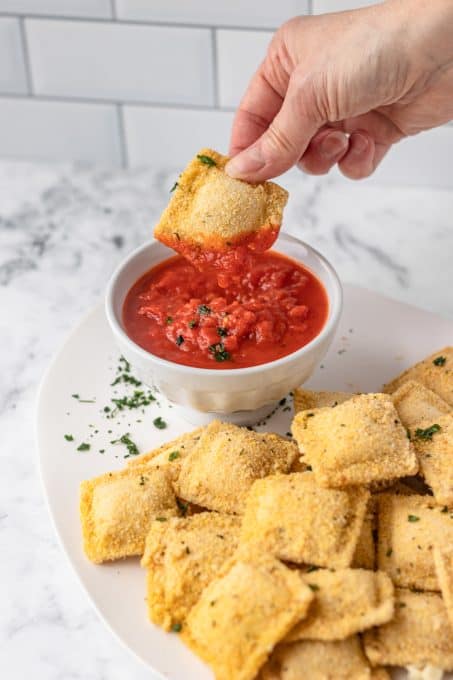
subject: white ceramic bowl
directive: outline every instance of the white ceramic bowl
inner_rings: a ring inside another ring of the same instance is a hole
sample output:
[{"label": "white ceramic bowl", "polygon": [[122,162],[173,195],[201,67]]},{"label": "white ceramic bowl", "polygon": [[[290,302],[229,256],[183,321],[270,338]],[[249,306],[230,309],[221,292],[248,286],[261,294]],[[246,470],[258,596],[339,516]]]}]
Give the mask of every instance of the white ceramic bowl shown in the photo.
[{"label": "white ceramic bowl", "polygon": [[306,345],[293,353],[271,362],[247,368],[231,369],[206,369],[177,364],[153,355],[136,344],[125,332],[122,321],[122,308],[127,293],[136,280],[161,261],[173,255],[173,251],[156,241],[143,245],[129,255],[115,271],[108,285],[106,297],[106,310],[107,318],[121,352],[130,363],[135,374],[147,385],[158,390],[171,402],[180,408],[181,414],[192,423],[203,424],[216,417],[240,424],[256,422],[272,410],[276,402],[294,388],[306,381],[322,360],[332,340],[340,318],[342,303],[342,290],[337,274],[328,261],[313,248],[291,236],[281,233],[274,246],[275,250],[296,260],[312,271],[324,285],[329,299],[328,319],[320,334]]}]

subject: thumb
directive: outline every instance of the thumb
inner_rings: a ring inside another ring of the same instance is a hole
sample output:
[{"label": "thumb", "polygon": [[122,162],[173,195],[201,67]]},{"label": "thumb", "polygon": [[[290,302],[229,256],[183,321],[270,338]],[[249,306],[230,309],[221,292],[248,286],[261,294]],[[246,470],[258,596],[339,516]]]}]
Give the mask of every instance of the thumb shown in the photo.
[{"label": "thumb", "polygon": [[296,71],[291,78],[285,98],[279,111],[265,132],[249,147],[230,160],[225,169],[228,175],[232,177],[252,182],[260,182],[278,176],[296,164],[304,153],[314,135],[323,123],[316,120],[310,105],[313,100],[306,78],[301,80]]}]

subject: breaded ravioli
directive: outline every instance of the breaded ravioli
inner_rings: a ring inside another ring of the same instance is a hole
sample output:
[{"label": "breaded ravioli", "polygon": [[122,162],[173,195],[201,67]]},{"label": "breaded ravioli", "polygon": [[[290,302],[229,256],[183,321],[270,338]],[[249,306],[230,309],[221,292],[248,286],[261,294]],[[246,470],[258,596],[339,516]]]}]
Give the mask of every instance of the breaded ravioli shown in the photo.
[{"label": "breaded ravioli", "polygon": [[383,391],[387,393],[394,393],[401,385],[409,380],[415,380],[434,392],[446,402],[453,407],[453,346],[449,346],[437,351],[420,362],[409,368],[390,382],[384,386]]},{"label": "breaded ravioli", "polygon": [[434,420],[443,414],[452,412],[452,407],[434,392],[415,380],[409,380],[401,385],[392,395],[392,399],[403,426],[410,429],[418,426],[420,422],[427,420]]},{"label": "breaded ravioli", "polygon": [[440,543],[435,545],[433,553],[436,573],[442,596],[450,623],[453,631],[453,541],[446,544]]},{"label": "breaded ravioli", "polygon": [[347,567],[351,564],[365,516],[369,494],[368,490],[357,488],[346,490],[324,489],[315,483],[311,472],[271,476],[255,482],[248,494],[241,532],[240,545],[267,552],[285,561],[337,568]]},{"label": "breaded ravioli", "polygon": [[442,415],[434,419],[425,420],[419,423],[419,426],[410,432],[419,461],[421,475],[432,490],[435,501],[442,505],[453,505],[453,413]]},{"label": "breaded ravioli", "polygon": [[439,594],[430,592],[413,592],[409,590],[397,589],[395,595],[395,616],[393,620],[384,625],[365,632],[364,637],[365,651],[372,665],[406,666],[410,665],[423,666],[431,665],[444,670],[453,670],[453,631],[449,624],[446,608]]},{"label": "breaded ravioli", "polygon": [[295,444],[277,435],[269,433],[260,434],[231,424],[213,421],[204,431],[197,445],[189,456],[182,461],[181,470],[176,486],[178,495],[186,500],[206,508],[220,512],[239,514],[243,512],[246,494],[255,480],[274,473],[289,471],[298,454]]},{"label": "breaded ravioli", "polygon": [[189,611],[199,598],[204,588],[217,576],[227,560],[231,558],[238,545],[240,519],[232,515],[223,515],[213,512],[203,512],[188,518],[173,518],[166,522],[153,522],[147,537],[145,551],[141,562],[142,566],[148,569],[148,608],[150,620],[168,630],[174,625],[183,623]]},{"label": "breaded ravioli", "polygon": [[81,483],[80,510],[85,552],[88,558],[95,563],[136,555],[143,555],[146,536],[154,519],[165,521],[178,514],[178,506],[169,476],[164,471],[138,466],[115,472],[111,472]]},{"label": "breaded ravioli", "polygon": [[316,482],[323,486],[340,488],[348,486],[395,479],[403,476],[415,474],[418,469],[418,463],[412,446],[403,427],[390,397],[383,394],[365,394],[355,396],[334,408],[327,407],[299,412],[295,417],[292,426],[293,435],[296,440],[303,455],[303,461],[311,465]]},{"label": "breaded ravioli", "polygon": [[165,469],[174,482],[179,475],[182,460],[189,455],[199,441],[202,432],[204,428],[200,427],[192,431],[184,434],[165,444],[151,451],[129,460],[128,466],[146,465],[153,468]]},{"label": "breaded ravioli", "polygon": [[257,555],[247,561],[240,560],[234,563],[225,575],[209,584],[189,614],[182,630],[183,639],[198,655],[212,667],[217,680],[253,680],[275,646],[297,622],[304,617],[313,598],[313,593],[303,580],[299,572],[290,570],[279,561],[264,555]]},{"label": "breaded ravioli", "polygon": [[154,231],[155,238],[185,256],[196,265],[216,264],[234,257],[234,250],[241,245],[260,251],[269,248],[277,236],[282,221],[283,211],[288,199],[288,192],[273,182],[253,184],[229,177],[224,170],[229,158],[209,148],[204,148],[194,157],[178,179],[170,201]]},{"label": "breaded ravioli", "polygon": [[383,572],[375,572],[362,569],[344,569],[336,571],[322,570],[304,574],[305,581],[314,592],[315,598],[309,609],[308,616],[293,628],[284,641],[290,642],[298,640],[342,640],[372,627],[384,624],[393,619],[394,609],[394,591],[392,582],[388,575]]},{"label": "breaded ravioli", "polygon": [[433,554],[434,543],[440,541],[453,542],[453,520],[436,505],[430,496],[381,494],[377,496],[378,510],[378,530],[377,563],[378,568],[389,573],[395,585],[424,590],[440,590],[434,567]]},{"label": "breaded ravioli", "polygon": [[355,396],[353,393],[329,391],[314,391],[297,388],[294,391],[294,409],[295,413],[304,410],[325,407],[335,407],[340,404]]},{"label": "breaded ravioli", "polygon": [[283,644],[278,646],[259,676],[257,680],[374,680],[371,669],[362,649],[358,635],[341,641],[302,641],[290,644]]}]

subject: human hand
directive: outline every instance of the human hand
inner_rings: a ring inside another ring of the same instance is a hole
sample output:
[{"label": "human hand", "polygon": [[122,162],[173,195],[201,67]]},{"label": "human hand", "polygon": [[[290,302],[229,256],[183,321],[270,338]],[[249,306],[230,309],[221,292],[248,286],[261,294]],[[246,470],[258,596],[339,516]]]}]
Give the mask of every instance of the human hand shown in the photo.
[{"label": "human hand", "polygon": [[263,62],[252,79],[237,111],[233,126],[229,155],[234,157],[226,167],[227,174],[256,183],[277,176],[295,165],[312,174],[325,174],[336,162],[344,175],[353,179],[365,178],[372,173],[393,144],[405,137],[442,124],[453,118],[453,3],[449,0],[389,0],[382,4],[358,10],[317,16],[296,17],[285,24],[275,33]]}]

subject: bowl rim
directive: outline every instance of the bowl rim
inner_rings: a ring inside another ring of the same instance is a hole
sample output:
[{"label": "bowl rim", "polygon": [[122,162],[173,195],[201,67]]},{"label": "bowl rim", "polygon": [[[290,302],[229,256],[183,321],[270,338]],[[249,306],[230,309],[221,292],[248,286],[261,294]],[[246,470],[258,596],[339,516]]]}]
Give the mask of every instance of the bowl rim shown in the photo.
[{"label": "bowl rim", "polygon": [[[124,258],[116,268],[111,276],[107,286],[105,298],[105,310],[108,322],[114,333],[119,335],[129,348],[140,355],[143,359],[156,363],[162,367],[180,371],[184,374],[191,375],[200,374],[207,377],[222,376],[229,378],[250,375],[278,367],[302,357],[318,345],[322,343],[337,326],[342,311],[343,295],[343,289],[338,275],[332,264],[317,250],[305,242],[291,234],[281,231],[278,238],[295,243],[306,248],[309,253],[319,260],[325,267],[332,280],[334,291],[335,305],[332,304],[332,296],[328,295],[329,307],[329,316],[321,332],[305,345],[287,355],[274,360],[253,366],[227,369],[214,369],[191,366],[170,361],[154,354],[143,348],[130,338],[117,318],[114,308],[114,292],[119,277],[127,266],[149,248],[159,244],[156,239],[146,242],[135,249]],[[294,261],[299,262],[319,279],[318,275],[305,263],[293,257]],[[143,276],[145,271],[136,278]],[[322,285],[326,287],[322,280]]]}]

